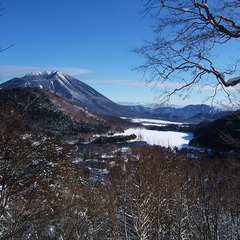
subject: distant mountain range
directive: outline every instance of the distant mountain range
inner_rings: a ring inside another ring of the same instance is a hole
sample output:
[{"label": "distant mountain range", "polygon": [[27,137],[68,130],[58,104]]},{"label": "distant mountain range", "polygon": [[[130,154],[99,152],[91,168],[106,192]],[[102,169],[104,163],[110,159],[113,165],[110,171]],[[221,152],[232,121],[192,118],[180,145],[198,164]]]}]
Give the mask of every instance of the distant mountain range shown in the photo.
[{"label": "distant mountain range", "polygon": [[167,107],[159,107],[155,106],[153,109],[153,107],[143,106],[141,105],[127,106],[128,109],[134,111],[147,115],[151,116],[158,119],[177,119],[182,120],[180,119],[199,120],[213,120],[223,116],[229,113],[229,111],[224,111],[217,108],[214,108],[204,104],[200,104],[198,105],[188,105],[184,107],[180,108],[172,107],[165,106]]},{"label": "distant mountain range", "polygon": [[46,71],[44,72],[35,72],[28,74],[21,78],[14,78],[4,83],[0,84],[0,89],[35,87],[47,90],[70,101],[78,103],[89,108],[93,111],[99,114],[124,117],[138,117],[162,119],[180,119],[178,120],[187,119],[190,121],[200,121],[208,119],[211,120],[216,119],[228,113],[208,106],[203,104],[199,105],[190,105],[180,108],[176,108],[171,106],[159,107],[152,107],[152,105],[145,105],[123,106],[112,101],[98,92],[94,89],[81,81],[69,75],[56,71]]}]

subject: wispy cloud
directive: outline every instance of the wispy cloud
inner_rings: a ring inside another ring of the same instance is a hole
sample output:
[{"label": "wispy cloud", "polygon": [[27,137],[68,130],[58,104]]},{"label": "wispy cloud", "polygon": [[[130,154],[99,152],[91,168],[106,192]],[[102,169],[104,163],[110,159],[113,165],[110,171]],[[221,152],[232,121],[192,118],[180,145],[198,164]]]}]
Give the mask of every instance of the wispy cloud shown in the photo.
[{"label": "wispy cloud", "polygon": [[147,86],[145,82],[143,81],[132,80],[122,79],[112,79],[102,78],[100,79],[84,79],[83,81],[88,84],[106,84],[113,85],[130,86],[135,86],[140,87]]},{"label": "wispy cloud", "polygon": [[[181,88],[183,85],[183,83],[171,82],[163,82],[165,83],[157,82],[159,83],[153,82],[147,83],[144,81],[121,79],[108,79],[102,78],[100,79],[84,79],[84,82],[88,84],[106,84],[110,85],[129,86],[138,87],[161,88],[172,89]],[[201,89],[202,90],[213,90],[213,87],[209,85],[203,85],[199,84],[195,86],[193,86],[193,89],[197,90]]]},{"label": "wispy cloud", "polygon": [[82,75],[94,73],[96,71],[92,70],[74,67],[56,67],[52,66],[48,67],[42,66],[18,66],[4,65],[0,65],[0,75],[2,78],[6,78],[21,77],[31,72],[38,71],[59,71],[68,74],[72,76]]}]

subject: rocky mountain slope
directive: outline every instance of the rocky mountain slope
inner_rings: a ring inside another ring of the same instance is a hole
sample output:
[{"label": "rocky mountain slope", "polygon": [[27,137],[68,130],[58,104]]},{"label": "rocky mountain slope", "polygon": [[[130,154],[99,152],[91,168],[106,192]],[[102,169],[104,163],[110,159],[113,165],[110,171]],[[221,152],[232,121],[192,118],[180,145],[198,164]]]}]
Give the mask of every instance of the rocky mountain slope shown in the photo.
[{"label": "rocky mountain slope", "polygon": [[133,116],[137,116],[141,115],[137,112],[130,111],[125,107],[115,103],[104,96],[95,90],[91,87],[79,80],[73,77],[63,73],[56,71],[50,72],[46,71],[44,72],[35,72],[28,74],[21,78],[14,78],[0,85],[0,89],[7,89],[21,87],[36,87],[44,89],[56,94],[57,95],[65,98],[70,101],[78,103],[87,107],[98,113],[103,114],[117,116],[125,116],[129,117]]}]

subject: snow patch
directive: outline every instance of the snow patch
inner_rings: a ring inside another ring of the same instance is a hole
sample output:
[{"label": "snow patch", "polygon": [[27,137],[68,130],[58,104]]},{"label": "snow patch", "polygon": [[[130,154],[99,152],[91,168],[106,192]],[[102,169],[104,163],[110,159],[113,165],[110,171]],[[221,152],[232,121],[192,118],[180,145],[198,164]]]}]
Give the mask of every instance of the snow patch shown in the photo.
[{"label": "snow patch", "polygon": [[78,164],[84,161],[83,160],[82,158],[77,158],[73,160],[73,161],[74,164]]},{"label": "snow patch", "polygon": [[65,75],[62,73],[58,71],[56,73],[56,77],[57,75],[60,79],[61,78],[65,79]]},{"label": "snow patch", "polygon": [[43,72],[39,71],[34,71],[28,74],[25,75],[27,76],[39,76],[43,75]]},{"label": "snow patch", "polygon": [[236,82],[239,81],[240,81],[240,76],[234,78],[232,78],[226,81],[227,86],[228,85],[231,85]]}]

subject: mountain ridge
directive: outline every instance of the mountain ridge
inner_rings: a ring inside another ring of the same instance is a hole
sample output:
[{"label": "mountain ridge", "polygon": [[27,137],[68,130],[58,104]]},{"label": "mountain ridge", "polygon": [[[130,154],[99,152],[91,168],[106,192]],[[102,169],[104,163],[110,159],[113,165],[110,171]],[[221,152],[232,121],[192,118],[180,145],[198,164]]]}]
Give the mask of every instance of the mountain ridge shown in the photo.
[{"label": "mountain ridge", "polygon": [[223,116],[229,113],[231,111],[225,111],[218,108],[211,107],[205,104],[192,104],[182,107],[176,107],[168,106],[158,107],[157,105],[154,107],[145,106],[139,105],[125,106],[129,109],[132,110],[137,111],[144,114],[153,116],[154,118],[165,119],[177,119],[181,120],[182,119],[197,120],[206,119],[213,120]]}]

